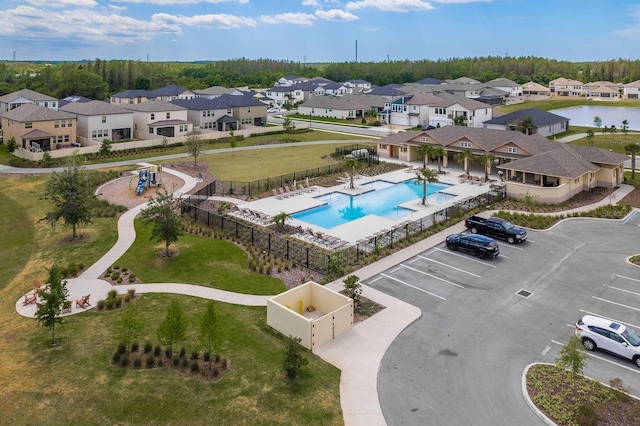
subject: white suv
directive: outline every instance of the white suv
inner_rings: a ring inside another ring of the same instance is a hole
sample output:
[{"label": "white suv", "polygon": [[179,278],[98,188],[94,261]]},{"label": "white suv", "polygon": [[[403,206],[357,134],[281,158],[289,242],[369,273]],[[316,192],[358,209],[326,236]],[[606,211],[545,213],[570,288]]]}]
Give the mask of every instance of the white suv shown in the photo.
[{"label": "white suv", "polygon": [[640,337],[631,329],[623,325],[607,319],[588,315],[586,315],[576,323],[575,331],[575,335],[580,338],[586,350],[590,351],[601,349],[634,361],[639,368],[640,366]]}]

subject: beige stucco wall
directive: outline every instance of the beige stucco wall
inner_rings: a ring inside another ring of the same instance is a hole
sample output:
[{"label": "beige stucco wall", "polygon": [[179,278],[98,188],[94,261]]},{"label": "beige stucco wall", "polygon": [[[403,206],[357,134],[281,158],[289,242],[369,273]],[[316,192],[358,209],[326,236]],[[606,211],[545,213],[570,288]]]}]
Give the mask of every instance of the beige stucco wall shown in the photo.
[{"label": "beige stucco wall", "polygon": [[[55,120],[45,121],[36,121],[32,122],[32,128],[29,129],[25,128],[25,123],[2,118],[2,125],[4,142],[14,137],[17,144],[22,148],[22,136],[34,130],[40,130],[56,136],[51,141],[52,151],[56,145],[58,136],[62,136],[63,140],[61,143],[76,143],[77,121],[75,117],[63,120],[57,120],[60,124],[64,121],[66,127],[55,127]],[[71,121],[71,127],[67,126],[69,120]],[[68,136],[68,141],[64,140],[65,135]],[[28,145],[26,149],[31,148]]]},{"label": "beige stucco wall", "polygon": [[[268,299],[267,304],[267,324],[283,334],[301,338],[301,344],[310,350],[348,330],[353,327],[353,303],[351,299],[325,287],[313,282],[309,282]],[[315,320],[305,317],[304,314],[309,306],[315,306],[315,312],[323,316]]]}]

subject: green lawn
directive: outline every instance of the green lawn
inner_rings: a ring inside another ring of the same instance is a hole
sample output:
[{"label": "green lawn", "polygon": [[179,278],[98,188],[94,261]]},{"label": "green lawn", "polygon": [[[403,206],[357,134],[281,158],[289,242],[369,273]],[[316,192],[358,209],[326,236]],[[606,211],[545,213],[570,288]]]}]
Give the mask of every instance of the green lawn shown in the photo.
[{"label": "green lawn", "polygon": [[[640,140],[640,135],[636,134],[629,134],[625,135],[621,133],[616,133],[612,138],[612,134],[603,135],[599,132],[595,132],[594,137],[594,147],[600,148],[606,150],[608,150],[622,154],[625,154],[625,145],[632,144]],[[584,138],[571,142],[569,144],[584,146],[591,146],[590,141],[585,136]]]},{"label": "green lawn", "polygon": [[[217,351],[231,363],[232,371],[217,383],[204,382],[169,369],[123,371],[109,362],[117,344],[112,326],[125,309],[136,309],[146,324],[140,343],[147,339],[157,345],[156,329],[172,299],[180,300],[190,322],[185,346],[189,352],[196,349],[197,323],[207,301],[187,296],[147,294],[134,304],[120,310],[105,312],[88,312],[69,317],[67,324],[57,333],[61,340],[55,348],[48,347],[50,331],[15,313],[15,303],[35,279],[44,280],[53,261],[82,263],[87,267],[104,254],[116,240],[116,218],[98,219],[78,230],[85,238],[74,242],[63,241],[72,231],[61,222],[54,227],[40,221],[47,209],[46,201],[40,200],[47,176],[31,176],[18,178],[2,177],[0,181],[0,222],[4,230],[0,283],[0,365],[0,406],[4,422],[11,424],[194,424],[342,424],[339,391],[340,371],[306,351],[309,363],[299,383],[291,385],[283,377],[280,369],[285,339],[266,325],[266,307],[245,307],[216,302],[218,333]],[[148,229],[138,223],[141,234],[119,264],[132,270],[146,282],[194,282],[234,291],[273,294],[285,288],[281,281],[246,271],[246,254],[230,243],[185,234],[177,244],[182,255],[163,264],[153,257],[158,245],[149,241]],[[244,173],[270,163],[266,170],[287,172],[306,167],[304,157],[318,149],[318,157],[312,160],[312,164],[325,164],[319,147],[290,151],[291,147],[262,150],[258,157],[236,153]],[[334,151],[330,145],[323,147],[326,153]],[[224,173],[237,173],[228,168]]]}]

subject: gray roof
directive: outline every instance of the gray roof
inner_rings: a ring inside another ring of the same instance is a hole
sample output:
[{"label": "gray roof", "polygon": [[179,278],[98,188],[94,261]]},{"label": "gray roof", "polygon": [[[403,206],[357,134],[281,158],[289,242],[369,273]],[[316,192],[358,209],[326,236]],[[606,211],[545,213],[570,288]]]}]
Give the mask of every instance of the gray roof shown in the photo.
[{"label": "gray roof", "polygon": [[75,102],[84,103],[92,101],[93,100],[82,96],[75,96],[71,95],[73,96],[68,96],[58,101],[58,105],[59,109],[63,106]]},{"label": "gray roof", "polygon": [[164,96],[177,96],[183,93],[188,92],[188,90],[176,85],[170,85],[151,91],[153,97]]},{"label": "gray roof", "polygon": [[129,98],[144,97],[151,98],[156,97],[150,91],[141,89],[136,89],[134,90],[128,90],[114,94],[112,97],[117,98]]},{"label": "gray roof", "polygon": [[122,106],[123,108],[140,112],[153,112],[176,111],[180,111],[185,110],[185,108],[166,101],[160,100],[151,100],[143,102],[136,104],[123,104]]},{"label": "gray roof", "polygon": [[233,93],[236,89],[223,87],[224,86],[211,86],[211,87],[204,89],[196,90],[192,91],[196,94],[201,95],[218,95],[229,94]]},{"label": "gray roof", "polygon": [[132,111],[103,101],[92,100],[88,102],[71,102],[61,107],[60,110],[80,115],[88,116],[122,114],[132,114]]},{"label": "gray roof", "polygon": [[4,95],[0,97],[0,102],[8,103],[16,99],[21,97],[35,102],[42,101],[53,101],[57,100],[56,98],[36,92],[32,90],[28,89],[23,89]]},{"label": "gray roof", "polygon": [[546,126],[569,121],[569,119],[537,108],[526,109],[520,110],[493,118],[485,122],[485,124],[490,124],[505,125],[519,121],[526,117],[530,117],[532,119],[532,123],[534,127],[538,128]]},{"label": "gray roof", "polygon": [[243,93],[243,95],[235,95],[227,94],[211,99],[204,98],[182,99],[173,100],[171,103],[190,110],[203,110],[226,109],[236,107],[267,106],[263,103],[255,99],[252,93]]},{"label": "gray roof", "polygon": [[24,104],[20,106],[4,113],[1,116],[8,119],[20,122],[29,122],[44,121],[59,120],[76,119],[75,115],[62,111],[58,111],[45,107],[34,104]]},{"label": "gray roof", "polygon": [[442,80],[430,77],[426,77],[428,78],[425,78],[416,82],[418,84],[439,85],[445,82]]},{"label": "gray roof", "polygon": [[369,105],[351,97],[345,96],[340,97],[332,96],[315,96],[304,102],[301,106],[307,107],[341,110],[355,110],[370,109]]},{"label": "gray roof", "polygon": [[50,138],[56,136],[48,132],[38,129],[33,129],[25,134],[20,136],[20,138],[26,140],[30,140],[48,138]]}]

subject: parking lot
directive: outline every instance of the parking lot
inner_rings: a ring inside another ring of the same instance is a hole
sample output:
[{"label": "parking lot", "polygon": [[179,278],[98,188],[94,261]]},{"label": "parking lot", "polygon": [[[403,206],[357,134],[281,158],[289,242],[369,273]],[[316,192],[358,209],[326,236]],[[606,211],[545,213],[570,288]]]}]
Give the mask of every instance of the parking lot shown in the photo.
[{"label": "parking lot", "polygon": [[[451,251],[441,243],[368,279],[363,283],[422,308],[422,317],[403,332],[387,351],[378,376],[378,387],[381,405],[388,424],[512,424],[515,418],[519,424],[542,424],[522,398],[521,379],[524,368],[532,362],[554,362],[561,348],[573,334],[575,321],[586,313],[610,318],[640,331],[640,269],[627,263],[625,258],[639,252],[640,214],[625,221],[612,221],[589,219],[571,219],[545,232],[530,232],[529,241],[515,246],[500,241],[500,256],[491,260],[481,260],[471,255]],[[613,378],[621,378],[634,394],[640,395],[640,369],[632,362],[596,350],[592,354],[584,373],[607,383]]]}]

